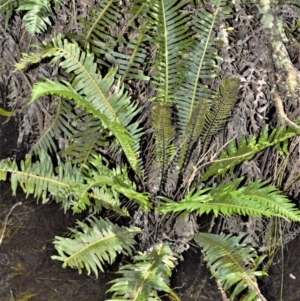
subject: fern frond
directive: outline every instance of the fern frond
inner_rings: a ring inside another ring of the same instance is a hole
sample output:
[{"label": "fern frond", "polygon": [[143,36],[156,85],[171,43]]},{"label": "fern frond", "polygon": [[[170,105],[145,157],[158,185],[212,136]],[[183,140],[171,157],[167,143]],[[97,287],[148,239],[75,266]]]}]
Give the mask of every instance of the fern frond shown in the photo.
[{"label": "fern frond", "polygon": [[162,201],[158,210],[163,213],[178,212],[182,212],[189,213],[194,211],[198,211],[199,215],[212,212],[217,216],[221,214],[228,216],[237,215],[247,215],[255,217],[261,216],[270,217],[279,217],[294,221],[300,221],[300,212],[290,200],[275,187],[271,185],[267,185],[268,182],[259,180],[248,184],[238,188],[238,187],[243,179],[240,178],[233,181],[222,183],[215,187],[211,188],[206,188],[196,192],[193,189],[183,200],[178,203],[164,197],[159,197]]},{"label": "fern frond", "polygon": [[118,22],[121,16],[119,7],[117,5],[119,0],[105,0],[100,2],[98,6],[94,6],[87,20],[81,19],[80,21],[84,24],[84,28],[82,36],[71,36],[80,42],[83,46],[83,48],[99,56],[101,54],[105,54],[113,49],[116,44],[115,38],[109,35],[107,28],[110,27],[114,27]]},{"label": "fern frond", "polygon": [[103,266],[104,262],[111,264],[115,261],[117,254],[131,254],[133,247],[135,243],[134,236],[142,231],[134,227],[128,228],[119,226],[110,222],[109,220],[99,219],[92,217],[87,219],[88,224],[78,221],[77,223],[81,230],[71,229],[72,233],[73,233],[71,238],[67,238],[56,236],[55,239],[54,244],[58,254],[51,257],[53,259],[58,260],[63,262],[63,267],[76,267],[81,274],[83,268],[86,268],[89,275],[92,271],[98,278],[98,270],[103,271]]},{"label": "fern frond", "polygon": [[260,291],[255,277],[267,275],[266,272],[257,270],[259,266],[266,256],[258,256],[253,248],[239,242],[243,239],[244,235],[235,237],[231,235],[219,234],[199,233],[194,236],[195,241],[202,249],[204,254],[204,258],[208,265],[212,274],[220,283],[225,291],[232,289],[230,300],[234,300],[241,293],[245,294],[243,298],[244,301],[265,300]]},{"label": "fern frond", "polygon": [[49,194],[51,191],[51,194],[57,202],[64,202],[68,197],[73,198],[70,194],[71,188],[71,184],[78,183],[82,183],[84,179],[83,177],[73,165],[68,161],[64,164],[57,156],[58,166],[55,170],[51,158],[44,152],[39,152],[39,161],[33,163],[30,155],[25,160],[21,162],[19,170],[17,163],[11,160],[7,159],[0,161],[0,180],[6,180],[9,173],[10,174],[11,186],[14,195],[19,184],[27,196],[32,193],[36,199],[42,198],[42,202],[45,203],[48,201]]},{"label": "fern frond", "polygon": [[238,143],[234,140],[229,143],[227,149],[223,150],[220,156],[216,161],[212,163],[208,169],[201,178],[200,181],[205,181],[212,176],[217,176],[219,175],[224,176],[228,171],[232,173],[235,167],[239,164],[243,162],[251,160],[256,154],[264,150],[269,147],[274,146],[283,153],[290,138],[291,138],[298,134],[292,129],[284,127],[274,128],[269,136],[269,129],[268,124],[261,132],[259,137],[253,136],[248,142],[245,136],[242,137]]},{"label": "fern frond", "polygon": [[15,70],[22,70],[29,66],[31,64],[35,64],[40,62],[43,58],[43,53],[35,53],[31,52],[33,53],[22,53],[22,56],[19,62],[15,64]]},{"label": "fern frond", "polygon": [[128,53],[131,54],[116,52],[112,52],[106,55],[107,59],[118,66],[118,72],[117,77],[119,77],[120,85],[121,85],[127,80],[132,79],[148,81],[150,79],[149,76],[146,76],[141,68],[141,65],[144,64],[147,54],[145,40],[145,33],[141,32],[137,39],[132,40],[125,44],[122,48],[126,48]]},{"label": "fern frond", "polygon": [[220,44],[214,36],[214,31],[220,24],[222,20],[230,17],[231,9],[226,0],[215,0],[210,2],[214,5],[212,13],[202,7],[192,20],[194,25],[192,28],[195,33],[193,39],[194,43],[184,57],[187,65],[185,75],[185,80],[183,85],[179,87],[176,99],[176,103],[179,107],[178,112],[179,125],[181,136],[185,139],[188,125],[191,121],[193,112],[197,105],[197,103],[203,99],[207,99],[209,102],[213,101],[216,93],[201,83],[201,80],[218,76],[218,73],[216,65],[217,53],[217,46]]},{"label": "fern frond", "polygon": [[52,12],[51,6],[50,4],[50,0],[23,0],[21,4],[18,8],[17,11],[26,11],[26,12],[23,18],[23,21],[25,21],[27,32],[28,30],[29,34],[34,35],[42,32],[45,31],[48,25],[51,25],[51,22],[49,16]]},{"label": "fern frond", "polygon": [[117,273],[122,274],[122,277],[109,282],[113,284],[111,288],[107,292],[113,293],[112,299],[106,301],[127,300],[143,301],[148,300],[160,300],[158,293],[159,291],[170,294],[171,290],[169,286],[170,278],[173,269],[175,265],[176,258],[174,253],[173,253],[168,245],[160,243],[153,247],[152,251],[145,253],[139,253],[133,257],[134,263],[122,266]]},{"label": "fern frond", "polygon": [[56,106],[55,115],[51,120],[51,124],[47,126],[45,131],[38,139],[33,148],[34,153],[38,153],[43,150],[52,152],[56,152],[57,148],[56,143],[54,139],[61,136],[61,132],[66,138],[70,138],[75,132],[75,128],[72,126],[70,121],[77,118],[73,111],[73,107],[67,102],[59,99]]},{"label": "fern frond", "polygon": [[152,39],[150,39],[155,45],[157,49],[157,58],[153,63],[153,68],[156,73],[154,79],[156,85],[157,93],[155,100],[165,104],[173,102],[178,90],[180,85],[185,79],[185,66],[182,57],[186,52],[190,43],[188,39],[190,36],[189,27],[187,26],[189,19],[186,13],[182,12],[182,8],[188,3],[184,1],[168,0],[160,0],[153,3],[150,14],[153,20],[149,20],[154,35]]},{"label": "fern frond", "polygon": [[[93,214],[101,212],[103,208],[114,211],[115,212],[122,216],[130,216],[130,215],[126,207],[121,207],[121,203],[119,197],[118,198],[119,195],[114,189],[109,186],[105,185],[101,186],[103,187],[93,187],[91,188],[91,192],[88,193],[89,198],[95,200],[89,204],[89,211],[92,215]],[[76,210],[80,212],[82,210],[77,210],[77,205],[74,211],[76,212]]]},{"label": "fern frond", "polygon": [[170,164],[171,163],[175,153],[175,147],[172,143],[175,136],[175,129],[171,122],[171,115],[172,113],[170,104],[157,103],[152,109],[152,120],[153,126],[155,130],[155,151],[154,149],[156,159],[160,167],[161,173],[161,183],[163,184],[165,177],[166,179],[168,169]]},{"label": "fern frond", "polygon": [[104,129],[104,128],[100,119],[89,116],[85,116],[84,111],[83,114],[77,115],[77,120],[72,120],[71,125],[79,129],[72,135],[68,146],[62,155],[67,156],[71,156],[74,163],[76,163],[80,165],[85,164],[91,159],[93,155],[96,155],[97,150],[101,147],[108,147],[109,145],[108,138],[110,134],[108,129]]},{"label": "fern frond", "polygon": [[183,143],[182,142],[181,156],[179,165],[181,170],[187,165],[190,160],[195,144],[197,143],[205,123],[205,119],[209,109],[207,100],[203,100],[198,102],[193,110],[191,118],[188,123]]},{"label": "fern frond", "polygon": [[212,103],[209,110],[206,115],[204,129],[201,135],[204,142],[207,138],[212,136],[216,134],[222,127],[227,120],[234,105],[237,99],[238,92],[239,90],[240,82],[239,78],[227,78],[221,82],[219,90],[220,90],[218,95]]},{"label": "fern frond", "polygon": [[[95,192],[97,191],[92,189],[95,188],[102,187],[103,191],[104,191],[111,196],[111,198],[116,200],[119,198],[119,194],[121,194],[128,198],[128,199],[136,201],[143,210],[147,211],[151,208],[151,204],[149,200],[149,194],[137,192],[134,183],[129,179],[128,174],[126,168],[122,169],[118,167],[115,169],[110,169],[108,162],[98,155],[93,157],[95,158],[89,160],[89,165],[83,165],[84,170],[83,171],[86,176],[86,183],[82,186],[82,192],[79,192],[80,188],[78,184],[76,187],[78,190],[76,194],[79,198],[79,202],[76,206],[80,206],[80,202],[83,207],[86,199],[88,203],[87,196],[94,196],[98,198],[100,195]],[[92,190],[92,194],[87,193]],[[119,199],[118,202],[119,205]]]},{"label": "fern frond", "polygon": [[[45,46],[43,57],[54,56],[53,60],[64,59],[60,64],[68,73],[76,73],[71,86],[64,81],[64,85],[48,80],[44,83],[35,84],[31,101],[45,94],[57,94],[70,99],[74,98],[78,105],[82,105],[84,96],[85,108],[91,113],[101,119],[110,130],[114,133],[125,153],[129,162],[134,170],[140,175],[142,170],[141,163],[139,156],[139,140],[141,132],[137,122],[131,122],[139,111],[136,104],[132,103],[122,87],[116,86],[112,87],[116,70],[112,68],[103,79],[101,75],[97,70],[97,67],[94,62],[94,55],[82,53],[79,48],[75,43],[70,43],[66,40],[63,41],[59,35],[52,43],[43,45]],[[131,137],[129,138],[124,127],[126,127]],[[76,92],[79,95],[75,96]]]},{"label": "fern frond", "polygon": [[[118,35],[118,40],[120,41],[124,41],[124,35],[128,30],[129,27],[132,26],[135,28],[137,25],[133,23],[135,22],[139,19],[143,18],[143,23],[147,19],[146,15],[148,14],[151,7],[151,0],[135,0],[131,5],[131,6],[128,12],[126,12],[130,17],[128,21],[124,24],[123,25],[121,30],[119,34]],[[138,30],[141,32],[143,31]]]}]

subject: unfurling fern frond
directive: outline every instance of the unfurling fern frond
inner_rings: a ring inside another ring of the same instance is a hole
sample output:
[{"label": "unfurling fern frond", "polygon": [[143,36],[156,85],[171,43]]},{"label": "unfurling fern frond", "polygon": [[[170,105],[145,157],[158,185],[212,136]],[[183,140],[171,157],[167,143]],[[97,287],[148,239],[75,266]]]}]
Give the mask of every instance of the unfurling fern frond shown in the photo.
[{"label": "unfurling fern frond", "polygon": [[246,293],[242,300],[247,301],[261,300],[266,301],[266,300],[260,291],[255,277],[267,275],[267,273],[263,271],[259,271],[258,268],[266,256],[258,256],[253,248],[239,242],[243,239],[244,235],[236,237],[231,235],[219,234],[199,233],[194,236],[195,241],[202,249],[204,254],[204,258],[212,274],[222,286],[225,292],[231,289],[230,300],[233,300],[241,294]]},{"label": "unfurling fern frond", "polygon": [[162,201],[158,210],[163,213],[182,212],[189,213],[194,211],[198,211],[199,215],[206,214],[213,212],[217,217],[220,213],[227,216],[238,215],[247,215],[256,217],[260,216],[273,217],[279,217],[295,221],[300,221],[300,212],[290,200],[275,187],[267,184],[267,182],[258,180],[238,188],[243,179],[242,178],[229,182],[222,183],[215,187],[211,188],[206,188],[196,192],[192,191],[181,201],[178,203],[165,197],[160,198]]},{"label": "unfurling fern frond", "polygon": [[23,0],[17,10],[18,11],[26,11],[26,12],[23,18],[26,24],[26,28],[29,33],[29,34],[34,35],[42,32],[45,31],[48,25],[52,25],[49,16],[54,12],[52,12],[50,0],[41,0],[37,1],[31,0]]},{"label": "unfurling fern frond", "polygon": [[234,141],[234,140],[229,143],[227,149],[223,150],[220,156],[217,160],[212,163],[208,169],[201,178],[200,181],[204,181],[213,176],[219,175],[224,176],[228,171],[232,173],[235,167],[239,164],[243,162],[251,160],[256,154],[271,146],[275,146],[282,154],[286,153],[287,149],[287,144],[289,139],[297,135],[293,129],[284,127],[276,128],[269,135],[269,129],[268,124],[259,135],[261,136],[253,136],[248,142],[245,136],[242,137],[239,142]]},{"label": "unfurling fern frond", "polygon": [[98,278],[98,270],[103,271],[103,266],[104,262],[111,264],[115,261],[117,254],[123,254],[127,255],[131,254],[135,243],[134,236],[142,231],[138,228],[132,227],[131,228],[121,227],[106,220],[93,217],[87,219],[88,224],[78,221],[77,223],[81,230],[71,229],[72,233],[73,233],[71,238],[55,237],[55,247],[59,255],[52,256],[52,258],[63,262],[63,267],[76,267],[81,274],[83,268],[86,268],[89,275],[92,271]]},{"label": "unfurling fern frond", "polygon": [[162,299],[159,297],[158,292],[163,292],[170,295],[174,295],[169,286],[171,273],[175,265],[176,258],[174,253],[173,253],[168,245],[160,243],[153,247],[152,251],[145,253],[139,253],[133,257],[134,264],[123,265],[117,273],[122,275],[122,277],[114,280],[109,283],[113,283],[112,287],[107,291],[113,293],[112,299],[106,301],[129,300],[142,301],[149,300],[158,301]]}]

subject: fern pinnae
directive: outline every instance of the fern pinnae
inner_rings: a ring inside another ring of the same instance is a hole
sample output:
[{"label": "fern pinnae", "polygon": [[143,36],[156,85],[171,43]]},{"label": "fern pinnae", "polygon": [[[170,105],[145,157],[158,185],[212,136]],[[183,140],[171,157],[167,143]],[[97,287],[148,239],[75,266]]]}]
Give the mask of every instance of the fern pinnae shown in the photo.
[{"label": "fern pinnae", "polygon": [[104,219],[92,217],[87,219],[88,225],[82,222],[77,222],[82,231],[72,229],[73,234],[71,238],[56,237],[54,242],[58,255],[52,256],[52,259],[58,260],[63,262],[63,267],[69,266],[76,267],[79,271],[80,274],[85,266],[89,275],[92,271],[98,278],[98,270],[103,271],[103,264],[105,261],[111,264],[115,261],[117,254],[121,253],[125,255],[131,254],[134,244],[136,243],[133,237],[142,231],[139,228],[131,227],[132,228],[120,227]]},{"label": "fern pinnae", "polygon": [[160,243],[153,246],[152,250],[145,253],[140,252],[133,257],[135,264],[129,264],[122,266],[117,273],[122,275],[123,277],[110,281],[114,285],[107,291],[113,293],[112,299],[106,301],[127,300],[135,301],[154,300],[161,300],[157,292],[160,291],[175,296],[174,292],[171,291],[169,285],[171,273],[177,259],[175,255],[167,244]]},{"label": "fern pinnae", "polygon": [[236,142],[235,140],[231,141],[228,146],[227,149],[223,150],[218,160],[212,163],[208,169],[201,178],[199,182],[203,182],[213,175],[215,176],[219,175],[224,176],[228,172],[232,173],[235,167],[239,164],[243,162],[251,160],[256,154],[266,149],[266,148],[274,146],[281,151],[284,149],[279,145],[284,144],[291,138],[297,135],[294,130],[286,127],[282,127],[273,129],[269,135],[269,127],[270,126],[266,125],[260,134],[260,136],[256,135],[252,137],[248,141],[246,137],[244,136],[240,138],[240,141]]},{"label": "fern pinnae", "polygon": [[23,19],[26,23],[26,28],[27,30],[32,36],[39,33],[43,32],[47,27],[47,25],[51,25],[50,21],[49,16],[52,12],[52,10],[50,4],[50,0],[40,0],[36,1],[28,0],[23,0],[21,4],[17,9],[17,11],[26,11],[25,15],[24,15]]},{"label": "fern pinnae", "polygon": [[[216,93],[201,83],[201,80],[209,78],[215,78],[218,74],[215,61],[217,58],[217,48],[218,42],[214,36],[214,29],[220,22],[223,17],[220,12],[223,4],[222,1],[214,1],[214,13],[209,12],[202,7],[192,20],[194,25],[192,28],[195,34],[194,43],[188,47],[189,58],[185,57],[187,68],[185,74],[186,78],[183,84],[179,88],[177,92],[175,101],[179,108],[178,112],[179,126],[181,136],[183,140],[187,135],[188,124],[191,122],[193,111],[198,103],[203,99],[207,99],[211,103],[216,95]],[[229,17],[226,14],[224,18]]]},{"label": "fern pinnae", "polygon": [[77,120],[72,122],[72,126],[76,126],[77,129],[80,128],[82,130],[78,130],[73,133],[69,141],[69,144],[63,153],[64,156],[68,156],[72,157],[73,162],[78,164],[79,167],[87,163],[96,153],[99,148],[104,147],[108,147],[109,145],[108,139],[109,135],[109,131],[103,127],[102,123],[100,119],[87,116],[83,116],[84,120],[80,120],[80,116],[78,116]]},{"label": "fern pinnae", "polygon": [[[123,72],[120,72],[120,85],[124,84],[125,80],[132,79],[143,80],[148,81],[150,78],[147,76],[143,75],[142,71],[140,67],[144,62],[146,57],[146,53],[144,41],[145,35],[143,32],[140,32],[138,39],[132,42],[129,42],[128,45],[131,49],[130,48],[131,52],[129,59],[125,60],[125,65],[124,66],[123,59],[118,61],[119,70]],[[123,66],[123,69],[121,70],[120,66]]]},{"label": "fern pinnae", "polygon": [[150,14],[152,18],[149,22],[155,29],[153,36],[150,40],[156,46],[157,52],[157,57],[153,62],[153,69],[155,72],[154,81],[156,85],[157,95],[154,100],[167,104],[173,102],[177,94],[178,88],[185,79],[185,67],[184,62],[181,58],[188,48],[190,44],[187,39],[190,35],[187,24],[188,20],[187,14],[179,11],[188,3],[184,1],[179,2],[174,0],[160,0],[152,6]]},{"label": "fern pinnae", "polygon": [[226,291],[233,287],[235,287],[231,294],[230,299],[232,300],[247,289],[247,296],[242,300],[249,301],[253,301],[260,297],[262,300],[267,301],[266,300],[260,291],[256,280],[256,276],[268,275],[266,272],[256,270],[264,258],[266,256],[257,256],[255,250],[245,244],[241,244],[240,241],[245,235],[241,235],[237,237],[230,235],[221,234],[199,233],[194,236],[196,243],[203,249],[205,262],[206,260],[212,273],[220,282],[225,291]]},{"label": "fern pinnae", "polygon": [[[46,150],[50,152],[56,152],[57,148],[56,143],[54,140],[54,137],[59,137],[61,133],[64,133],[65,139],[69,139],[76,131],[69,121],[73,119],[76,119],[76,115],[72,111],[72,106],[67,102],[60,99],[57,102],[57,104],[54,117],[50,120],[51,124],[47,127],[45,131],[38,139],[33,148],[33,150],[36,154],[42,150]],[[69,120],[66,119],[66,115],[67,117]]]},{"label": "fern pinnae", "polygon": [[155,152],[155,156],[158,163],[160,167],[161,173],[161,180],[160,178],[161,188],[164,185],[168,170],[173,157],[175,153],[175,147],[172,143],[175,136],[175,129],[173,125],[172,126],[171,106],[167,104],[158,103],[153,107],[152,112],[152,120],[153,126],[155,130],[155,146],[156,144]]},{"label": "fern pinnae", "polygon": [[181,152],[181,156],[179,166],[180,166],[180,170],[183,170],[182,173],[184,172],[184,169],[190,160],[194,145],[197,143],[204,126],[205,121],[205,117],[208,111],[208,102],[207,100],[203,100],[199,102],[198,102],[194,109],[193,108],[193,113],[190,120],[187,126],[186,133],[186,137],[185,135],[184,140]]},{"label": "fern pinnae", "polygon": [[1,13],[5,12],[5,28],[9,27],[8,26],[8,23],[12,15],[14,10],[18,5],[18,0],[0,0],[0,11]]},{"label": "fern pinnae", "polygon": [[118,39],[119,41],[123,41],[123,37],[128,28],[133,24],[133,22],[142,17],[143,17],[149,12],[150,8],[149,1],[151,0],[135,0],[129,10],[128,13],[131,17],[130,18],[123,26],[119,34],[118,35]]},{"label": "fern pinnae", "polygon": [[[50,45],[45,45],[46,50],[44,56],[54,56],[55,60],[65,58],[60,64],[67,72],[74,72],[75,76],[72,83],[72,86],[65,82],[64,85],[47,80],[47,84],[35,84],[34,94],[31,101],[37,98],[37,94],[41,96],[47,93],[54,94],[64,95],[70,99],[71,94],[74,99],[82,104],[85,103],[85,108],[98,117],[113,131],[125,153],[129,162],[134,170],[140,175],[142,171],[141,161],[136,155],[139,147],[138,140],[140,136],[140,131],[138,127],[135,123],[131,124],[132,120],[139,111],[134,103],[131,103],[129,98],[122,87],[115,87],[115,90],[110,94],[116,73],[116,69],[112,68],[103,79],[94,62],[94,56],[88,53],[86,54],[81,52],[77,44],[72,44],[58,36]],[[129,134],[124,131],[124,127],[129,128],[131,136],[129,140],[124,138]]]},{"label": "fern pinnae", "polygon": [[101,54],[105,54],[104,49],[98,46],[101,45],[101,42],[105,42],[108,47],[108,44],[111,51],[116,43],[115,39],[107,33],[107,26],[114,26],[117,22],[121,15],[118,11],[116,4],[119,0],[104,0],[99,3],[98,7],[94,7],[94,8],[90,14],[88,20],[80,20],[85,25],[85,29],[82,36],[78,37],[84,46],[84,49],[89,50],[97,55]]},{"label": "fern pinnae", "polygon": [[204,131],[201,133],[202,139],[204,142],[210,137],[216,134],[222,127],[227,120],[234,105],[236,101],[238,92],[239,91],[240,81],[238,78],[227,78],[221,82],[220,87],[220,91],[217,97],[212,103],[209,111],[206,115],[206,121],[204,127]]}]

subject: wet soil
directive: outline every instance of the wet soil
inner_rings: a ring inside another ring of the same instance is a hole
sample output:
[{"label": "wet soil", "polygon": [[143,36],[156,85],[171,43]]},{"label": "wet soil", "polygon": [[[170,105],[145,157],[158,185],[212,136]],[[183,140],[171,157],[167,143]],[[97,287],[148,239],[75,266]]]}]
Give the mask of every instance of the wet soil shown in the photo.
[{"label": "wet soil", "polygon": [[[79,275],[77,270],[69,268],[63,269],[60,262],[51,260],[51,255],[56,254],[52,241],[56,235],[63,236],[68,234],[68,227],[73,227],[76,217],[65,215],[59,204],[51,203],[45,205],[37,204],[35,199],[27,198],[20,192],[15,196],[11,195],[10,182],[0,182],[0,237],[6,222],[6,228],[0,248],[0,301],[24,301],[28,300],[37,301],[76,301],[86,300],[91,301],[103,301],[109,297],[104,292],[110,287],[106,284],[115,277],[113,270],[100,274],[98,280],[93,276],[89,276],[85,274]],[[183,255],[184,260],[176,267],[172,281],[172,286],[177,294],[185,301],[224,301],[202,258],[199,248],[192,246]],[[283,279],[284,279],[283,296],[283,301],[300,301],[300,258],[299,254],[300,244],[300,236],[285,247],[283,260],[284,264]],[[269,271],[270,276],[261,285],[262,291],[268,301],[280,301],[280,288],[282,273],[282,257],[278,253]],[[16,149],[17,130],[14,118],[4,124],[5,119],[0,117],[0,159],[15,155]],[[9,215],[10,209],[19,202],[23,203],[15,207]]]}]

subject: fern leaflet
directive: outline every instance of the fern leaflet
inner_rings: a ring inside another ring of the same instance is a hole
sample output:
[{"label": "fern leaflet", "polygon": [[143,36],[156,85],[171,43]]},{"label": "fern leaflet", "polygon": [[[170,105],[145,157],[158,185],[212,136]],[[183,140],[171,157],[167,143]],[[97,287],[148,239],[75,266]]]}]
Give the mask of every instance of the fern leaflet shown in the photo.
[{"label": "fern leaflet", "polygon": [[265,257],[265,255],[261,256],[257,256],[255,250],[245,244],[241,244],[240,242],[244,235],[236,237],[229,235],[221,234],[199,233],[194,236],[196,243],[203,249],[205,261],[207,262],[212,274],[221,284],[225,291],[226,291],[234,287],[229,300],[234,300],[240,293],[244,293],[247,289],[247,293],[242,300],[246,301],[252,301],[260,299],[266,301],[259,290],[256,277],[267,275],[265,271],[258,271],[257,269]]},{"label": "fern leaflet", "polygon": [[92,217],[87,220],[88,224],[81,222],[77,222],[81,230],[71,229],[73,234],[71,238],[55,237],[55,247],[59,255],[53,255],[52,258],[63,262],[63,267],[69,266],[76,267],[80,274],[85,266],[89,275],[92,271],[98,278],[98,270],[103,271],[103,263],[106,262],[112,264],[115,260],[118,253],[127,255],[131,254],[134,244],[136,243],[133,237],[142,231],[140,229],[132,227],[133,228],[120,227],[107,220]]}]

